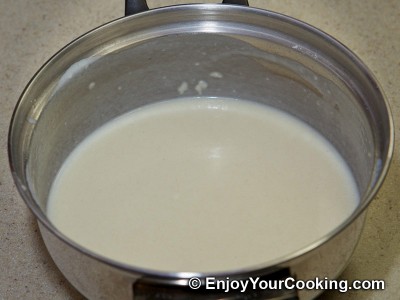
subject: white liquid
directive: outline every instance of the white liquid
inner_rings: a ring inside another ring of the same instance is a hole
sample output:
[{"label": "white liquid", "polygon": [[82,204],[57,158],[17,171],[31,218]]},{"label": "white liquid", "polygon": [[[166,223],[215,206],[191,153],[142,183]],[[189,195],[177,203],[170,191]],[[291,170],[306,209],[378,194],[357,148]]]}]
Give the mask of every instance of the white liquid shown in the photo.
[{"label": "white liquid", "polygon": [[210,272],[255,266],[282,257],[310,244],[334,229],[350,215],[358,203],[358,194],[355,183],[346,164],[333,147],[313,129],[285,113],[249,102],[230,99],[193,99],[167,101],[141,108],[110,122],[94,133],[75,149],[63,166],[52,188],[48,205],[48,216],[58,229],[73,240],[97,253],[121,262],[145,268],[166,271]]}]

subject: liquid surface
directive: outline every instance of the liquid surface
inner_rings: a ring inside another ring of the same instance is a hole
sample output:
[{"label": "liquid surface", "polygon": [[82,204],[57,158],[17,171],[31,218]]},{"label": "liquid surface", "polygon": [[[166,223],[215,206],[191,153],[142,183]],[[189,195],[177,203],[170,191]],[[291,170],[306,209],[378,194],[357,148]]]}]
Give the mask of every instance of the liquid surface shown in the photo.
[{"label": "liquid surface", "polygon": [[92,134],[72,152],[62,167],[52,187],[48,205],[49,218],[61,232],[86,248],[117,261],[144,268],[165,271],[206,272],[225,271],[258,265],[280,258],[314,242],[335,228],[350,215],[358,203],[358,195],[355,183],[347,166],[335,149],[320,135],[302,122],[280,111],[242,100],[194,98],[167,101],[147,106],[113,120]]}]

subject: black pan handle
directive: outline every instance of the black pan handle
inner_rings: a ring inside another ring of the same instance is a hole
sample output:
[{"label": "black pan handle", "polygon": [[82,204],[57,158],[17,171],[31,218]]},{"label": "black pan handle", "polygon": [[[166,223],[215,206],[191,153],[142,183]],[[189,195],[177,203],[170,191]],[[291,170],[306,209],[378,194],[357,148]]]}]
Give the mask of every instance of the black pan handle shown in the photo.
[{"label": "black pan handle", "polygon": [[[280,289],[275,288],[269,289],[268,288],[262,289],[258,288],[254,289],[248,284],[246,291],[227,289],[226,287],[219,290],[213,289],[208,291],[204,283],[205,279],[196,278],[192,277],[185,285],[174,285],[162,283],[161,280],[145,278],[138,279],[133,285],[133,296],[135,300],[218,300],[238,300],[242,299],[251,300],[299,300],[297,289],[287,289],[283,287]],[[283,281],[289,277],[293,278],[288,268],[284,268],[267,275],[261,275],[252,277],[254,280],[258,278],[258,282],[262,282]],[[230,277],[221,277],[220,280],[225,281]]]},{"label": "black pan handle", "polygon": [[[142,12],[149,10],[149,8],[146,0],[125,0],[125,16],[127,16]],[[223,0],[222,3],[225,4],[229,4],[240,5],[249,6],[248,0]]]},{"label": "black pan handle", "polygon": [[125,16],[133,15],[134,14],[149,10],[146,0],[125,0]]},{"label": "black pan handle", "polygon": [[248,0],[223,0],[222,4],[229,4],[240,5],[249,6]]}]

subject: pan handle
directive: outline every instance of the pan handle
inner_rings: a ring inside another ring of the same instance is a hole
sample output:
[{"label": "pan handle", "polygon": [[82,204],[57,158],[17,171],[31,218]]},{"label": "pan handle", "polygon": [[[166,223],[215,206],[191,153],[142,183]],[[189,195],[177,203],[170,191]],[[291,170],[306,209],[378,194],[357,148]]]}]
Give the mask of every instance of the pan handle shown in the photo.
[{"label": "pan handle", "polygon": [[283,281],[289,277],[293,278],[288,268],[284,268],[267,275],[260,274],[251,277],[256,284],[260,283],[258,288],[254,288],[253,284],[249,283],[246,287],[244,291],[236,286],[233,290],[228,287],[230,280],[235,281],[234,278],[224,277],[217,278],[213,277],[210,279],[224,281],[226,286],[220,285],[219,290],[214,286],[207,291],[206,278],[201,278],[193,277],[187,280],[183,279],[170,280],[168,284],[161,279],[151,278],[142,278],[133,283],[133,298],[136,300],[185,300],[189,299],[194,300],[236,300],[240,299],[257,300],[262,299],[267,300],[299,300],[297,289],[287,289],[283,287],[279,290],[277,286],[269,288],[265,287],[261,287],[261,282],[268,283],[274,281]]},{"label": "pan handle", "polygon": [[[146,0],[125,0],[125,16],[127,16],[142,12],[149,10],[149,8]],[[249,6],[248,0],[223,0],[222,3],[225,4],[229,4],[240,5]]]},{"label": "pan handle", "polygon": [[134,14],[149,10],[146,0],[125,0],[125,16],[133,15]]}]

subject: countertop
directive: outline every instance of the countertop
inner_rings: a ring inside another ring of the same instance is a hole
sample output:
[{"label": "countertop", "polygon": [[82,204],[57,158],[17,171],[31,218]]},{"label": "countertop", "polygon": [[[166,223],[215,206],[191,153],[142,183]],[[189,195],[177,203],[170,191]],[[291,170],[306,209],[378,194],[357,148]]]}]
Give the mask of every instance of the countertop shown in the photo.
[{"label": "countertop", "polygon": [[[7,151],[7,133],[13,109],[22,91],[29,80],[45,61],[68,42],[91,29],[104,23],[122,16],[124,11],[123,1],[89,0],[75,1],[34,0],[30,1],[16,0],[14,1],[0,1],[0,266],[0,299],[82,299],[81,295],[70,285],[57,269],[48,254],[40,237],[36,221],[17,192],[9,171]],[[378,195],[369,208],[364,232],[348,267],[341,276],[341,279],[353,280],[358,279],[383,279],[386,283],[385,291],[353,291],[346,293],[332,292],[324,293],[321,299],[400,299],[400,154],[399,150],[400,97],[400,1],[396,0],[379,1],[375,0],[334,1],[326,0],[274,0],[264,1],[250,0],[250,5],[283,13],[299,19],[317,27],[330,34],[347,46],[359,56],[372,71],[382,87],[391,106],[395,123],[396,145],[394,157],[386,180]],[[162,5],[202,1],[150,1],[149,6],[156,7]]]}]

